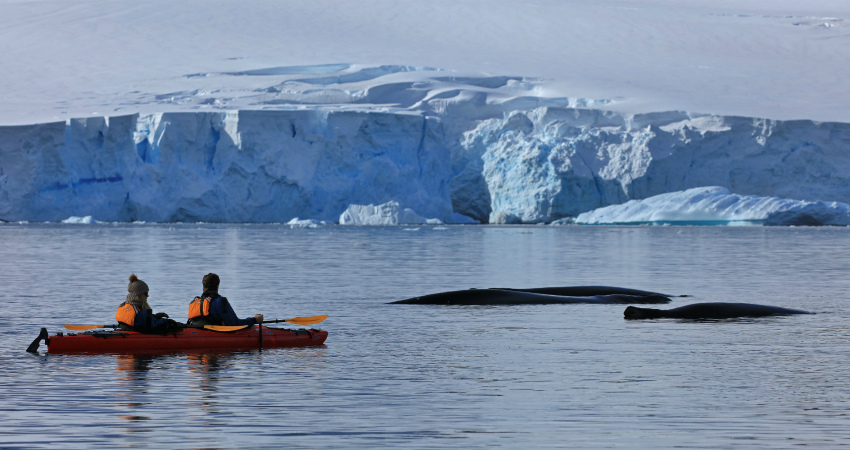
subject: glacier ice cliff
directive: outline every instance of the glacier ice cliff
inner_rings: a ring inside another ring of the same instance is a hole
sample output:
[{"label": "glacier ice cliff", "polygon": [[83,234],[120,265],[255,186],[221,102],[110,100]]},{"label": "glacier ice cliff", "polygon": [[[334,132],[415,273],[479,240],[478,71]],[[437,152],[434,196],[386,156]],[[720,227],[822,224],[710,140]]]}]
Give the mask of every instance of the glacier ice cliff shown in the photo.
[{"label": "glacier ice cliff", "polygon": [[669,112],[633,115],[595,108],[592,100],[583,103],[570,99],[539,99],[530,94],[498,98],[487,93],[498,89],[526,90],[521,80],[507,79],[462,80],[465,89],[419,90],[416,83],[390,84],[367,92],[387,103],[397,99],[396,107],[295,107],[290,109],[187,112],[81,118],[63,122],[18,126],[0,126],[0,221],[58,221],[71,217],[92,216],[96,221],[205,222],[287,222],[294,219],[336,222],[349,206],[394,202],[423,216],[452,224],[470,218],[486,223],[549,223],[607,206],[698,187],[719,186],[741,195],[850,202],[850,124],[836,122],[788,121]]},{"label": "glacier ice cliff", "polygon": [[548,222],[606,206],[697,187],[721,186],[741,195],[770,196],[808,200],[850,201],[850,124],[803,121],[782,121],[737,117],[702,116],[676,112],[627,116],[598,110],[542,108],[527,112],[516,112],[506,118],[483,121],[465,135],[462,146],[470,155],[468,164],[482,166],[477,181],[488,188],[475,202],[478,208],[489,208],[490,222],[519,223]]},{"label": "glacier ice cliff", "polygon": [[452,216],[448,184],[450,154],[441,139],[438,120],[419,115],[401,114],[304,111],[240,111],[221,113],[168,113],[142,116],[100,117],[29,126],[0,127],[0,220],[57,221],[72,216],[91,216],[100,221],[133,221],[286,222],[296,217],[334,221],[352,203],[383,203],[394,200],[425,215],[448,221]]}]

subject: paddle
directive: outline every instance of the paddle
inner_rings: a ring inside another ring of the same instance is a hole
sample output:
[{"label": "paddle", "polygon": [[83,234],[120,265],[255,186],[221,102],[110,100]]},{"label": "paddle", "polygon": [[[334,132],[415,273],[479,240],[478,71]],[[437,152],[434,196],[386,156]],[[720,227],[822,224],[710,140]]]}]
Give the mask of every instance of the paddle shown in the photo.
[{"label": "paddle", "polygon": [[80,331],[93,329],[100,328],[116,328],[120,325],[81,325],[65,324],[64,327],[69,330]]},{"label": "paddle", "polygon": [[299,317],[287,319],[283,319],[263,321],[262,323],[279,323],[284,322],[291,323],[299,325],[309,325],[318,323],[323,321],[329,317],[326,313],[325,315],[305,317]]}]

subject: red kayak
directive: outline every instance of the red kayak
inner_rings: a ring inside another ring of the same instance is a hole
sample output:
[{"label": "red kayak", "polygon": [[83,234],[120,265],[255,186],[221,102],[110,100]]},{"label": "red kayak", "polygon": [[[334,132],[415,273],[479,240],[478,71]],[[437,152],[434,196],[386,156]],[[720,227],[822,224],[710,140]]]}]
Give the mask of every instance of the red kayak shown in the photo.
[{"label": "red kayak", "polygon": [[80,333],[58,333],[52,337],[48,335],[46,328],[42,328],[41,333],[28,351],[37,349],[37,340],[42,339],[46,342],[49,353],[123,353],[216,350],[244,350],[266,348],[317,346],[324,343],[328,335],[327,331],[312,329],[288,329],[268,327],[262,327],[262,335],[258,331],[259,327],[254,326],[234,331],[213,331],[201,328],[187,328],[164,334],[152,334],[121,330],[111,331],[92,331]]}]

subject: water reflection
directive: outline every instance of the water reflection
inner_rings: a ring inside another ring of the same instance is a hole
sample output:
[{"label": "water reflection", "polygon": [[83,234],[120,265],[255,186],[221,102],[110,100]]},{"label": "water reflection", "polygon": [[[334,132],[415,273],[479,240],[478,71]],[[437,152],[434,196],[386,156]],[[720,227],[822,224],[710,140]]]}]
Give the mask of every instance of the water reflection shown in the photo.
[{"label": "water reflection", "polygon": [[199,390],[200,398],[198,404],[208,407],[215,398],[218,390],[218,383],[222,374],[221,371],[223,364],[227,359],[229,355],[217,353],[196,353],[196,354],[186,354],[189,371],[193,374],[196,381],[196,385]]},{"label": "water reflection", "polygon": [[[115,367],[119,386],[118,395],[123,401],[116,402],[117,407],[126,409],[130,413],[141,412],[148,403],[149,386],[148,375],[151,364],[155,359],[165,357],[162,355],[140,354],[118,354],[116,358]],[[150,416],[139,414],[128,414],[119,416],[123,419],[130,422],[139,422],[151,420]],[[131,428],[124,431],[133,433],[151,431],[150,429],[140,428]]]}]

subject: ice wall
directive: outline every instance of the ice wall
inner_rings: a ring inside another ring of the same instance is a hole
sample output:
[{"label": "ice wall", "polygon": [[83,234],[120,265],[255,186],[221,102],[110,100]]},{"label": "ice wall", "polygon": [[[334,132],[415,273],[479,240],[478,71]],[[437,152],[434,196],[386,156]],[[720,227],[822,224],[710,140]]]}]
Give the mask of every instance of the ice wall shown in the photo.
[{"label": "ice wall", "polygon": [[719,117],[673,112],[630,116],[588,109],[541,108],[523,112],[517,111],[502,119],[485,120],[464,135],[461,151],[467,154],[468,167],[482,167],[477,178],[467,174],[472,183],[486,184],[487,188],[477,199],[465,198],[467,202],[484,211],[489,205],[489,221],[499,223],[524,223],[547,222],[613,204],[701,186],[723,186],[738,194],[779,197],[813,201],[818,200],[850,202],[850,124],[768,120],[738,117]]},{"label": "ice wall", "polygon": [[737,194],[850,203],[850,124],[709,116],[676,112],[630,115],[589,108],[538,106],[527,98],[499,104],[460,92],[419,103],[416,110],[254,110],[98,117],[37,125],[0,127],[0,221],[58,221],[73,216],[91,216],[101,221],[287,222],[294,218],[336,222],[349,205],[396,203],[422,216],[453,224],[457,213],[490,223],[539,223],[569,217],[604,206],[702,186],[722,186]]},{"label": "ice wall", "polygon": [[0,128],[0,220],[58,221],[71,216],[91,216],[100,221],[286,222],[296,217],[335,221],[351,203],[374,204],[396,201],[425,215],[448,221],[453,216],[448,189],[450,155],[445,145],[439,145],[440,121],[413,114],[403,114],[303,111],[242,111],[222,113],[175,113],[71,120],[67,125],[62,123]]}]

